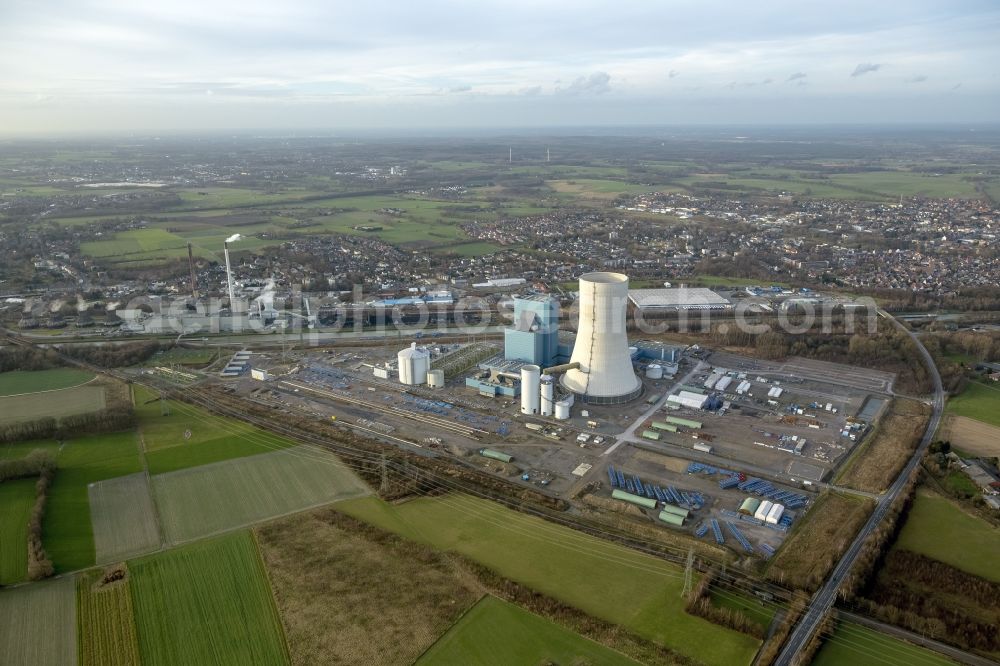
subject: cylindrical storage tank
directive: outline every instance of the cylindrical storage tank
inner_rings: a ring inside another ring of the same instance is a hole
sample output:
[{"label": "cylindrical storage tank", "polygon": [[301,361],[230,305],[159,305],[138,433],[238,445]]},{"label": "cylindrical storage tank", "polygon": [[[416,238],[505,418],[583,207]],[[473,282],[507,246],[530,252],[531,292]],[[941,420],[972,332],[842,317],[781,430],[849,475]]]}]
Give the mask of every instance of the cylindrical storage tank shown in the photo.
[{"label": "cylindrical storage tank", "polygon": [[754,513],[754,517],[760,521],[764,521],[771,510],[773,506],[773,502],[764,499],[761,503],[758,508]]},{"label": "cylindrical storage tank", "polygon": [[400,382],[406,385],[418,385],[427,383],[427,373],[429,369],[429,354],[426,349],[418,348],[414,341],[411,346],[398,352],[397,357]]},{"label": "cylindrical storage tank", "polygon": [[663,512],[669,513],[680,516],[683,518],[687,518],[689,514],[689,510],[672,505],[668,504],[664,504],[663,508]]},{"label": "cylindrical storage tank", "polygon": [[552,416],[554,411],[554,378],[550,375],[542,375],[540,379],[540,412],[542,416]]},{"label": "cylindrical storage tank", "polygon": [[658,517],[661,521],[678,527],[683,526],[684,521],[684,517],[676,514],[665,511],[661,511]]},{"label": "cylindrical storage tank", "polygon": [[443,388],[445,384],[445,380],[444,371],[441,369],[432,369],[427,374],[428,386],[432,388]]},{"label": "cylindrical storage tank", "polygon": [[739,509],[738,512],[745,515],[754,516],[760,505],[760,499],[749,497],[744,500]]},{"label": "cylindrical storage tank", "polygon": [[612,493],[613,498],[628,502],[648,508],[655,508],[657,503],[655,499],[642,497],[615,488]]},{"label": "cylindrical storage tank", "polygon": [[497,460],[506,463],[510,463],[513,459],[513,457],[507,454],[490,449],[484,449],[479,450],[478,452],[481,456]]},{"label": "cylindrical storage tank", "polygon": [[663,366],[656,364],[650,364],[646,370],[646,377],[650,379],[662,379],[664,372]]},{"label": "cylindrical storage tank", "polygon": [[534,415],[539,413],[540,389],[540,376],[541,368],[536,365],[525,365],[520,369],[521,379],[521,414]]},{"label": "cylindrical storage tank", "polygon": [[595,272],[582,275],[579,281],[579,316],[578,331],[570,362],[579,364],[578,368],[568,370],[562,377],[562,384],[566,389],[583,397],[586,402],[601,404],[618,404],[637,398],[642,393],[642,384],[633,370],[626,333],[626,310],[628,294],[628,277],[620,273]]},{"label": "cylindrical storage tank", "polygon": [[555,403],[554,415],[557,420],[568,420],[570,417],[571,402],[565,400]]}]

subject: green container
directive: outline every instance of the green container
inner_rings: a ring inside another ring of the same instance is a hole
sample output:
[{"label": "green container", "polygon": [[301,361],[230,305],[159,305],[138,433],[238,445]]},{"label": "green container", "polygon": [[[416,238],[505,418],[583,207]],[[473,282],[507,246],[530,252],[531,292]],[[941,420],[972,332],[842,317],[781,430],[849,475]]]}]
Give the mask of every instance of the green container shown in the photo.
[{"label": "green container", "polygon": [[635,495],[619,489],[614,489],[612,493],[612,498],[632,503],[647,508],[655,508],[657,503],[655,499],[642,497]]},{"label": "green container", "polygon": [[660,433],[654,430],[646,430],[640,435],[644,438],[652,440],[660,440]]},{"label": "green container", "polygon": [[501,461],[505,463],[510,463],[513,459],[513,457],[507,454],[493,450],[484,448],[479,450],[478,452],[481,456]]},{"label": "green container", "polygon": [[684,517],[676,514],[665,511],[661,511],[658,517],[662,521],[666,523],[680,527],[683,526],[684,521]]},{"label": "green container", "polygon": [[673,424],[700,430],[703,423],[687,419],[671,416],[666,416],[665,421],[670,424]]},{"label": "green container", "polygon": [[650,427],[657,430],[673,432],[675,433],[678,431],[678,427],[675,425],[666,423],[659,421],[653,421]]},{"label": "green container", "polygon": [[663,508],[663,513],[670,513],[681,517],[682,518],[687,518],[689,514],[688,510],[674,506],[669,504],[665,504]]}]

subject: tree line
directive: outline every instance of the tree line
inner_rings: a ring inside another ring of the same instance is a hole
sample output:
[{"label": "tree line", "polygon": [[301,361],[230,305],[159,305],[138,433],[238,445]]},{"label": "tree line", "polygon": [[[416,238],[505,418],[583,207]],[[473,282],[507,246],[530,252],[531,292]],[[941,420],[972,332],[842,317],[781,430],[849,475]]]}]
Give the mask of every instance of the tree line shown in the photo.
[{"label": "tree line", "polygon": [[28,522],[27,546],[28,560],[28,576],[30,580],[39,580],[54,574],[54,566],[42,543],[42,527],[49,489],[56,471],[55,459],[48,451],[36,449],[23,458],[0,461],[0,482],[23,478],[38,477],[35,488],[36,492],[35,501]]},{"label": "tree line", "polygon": [[48,439],[64,439],[72,436],[109,433],[133,428],[138,423],[130,405],[119,405],[88,413],[59,417],[45,417],[29,421],[17,422],[0,425],[0,443],[9,443],[27,440]]},{"label": "tree line", "polygon": [[724,627],[761,639],[765,636],[766,627],[755,621],[745,613],[737,609],[716,606],[712,601],[710,592],[714,577],[714,572],[709,572],[701,577],[697,585],[693,588],[686,601],[685,612],[697,616]]}]

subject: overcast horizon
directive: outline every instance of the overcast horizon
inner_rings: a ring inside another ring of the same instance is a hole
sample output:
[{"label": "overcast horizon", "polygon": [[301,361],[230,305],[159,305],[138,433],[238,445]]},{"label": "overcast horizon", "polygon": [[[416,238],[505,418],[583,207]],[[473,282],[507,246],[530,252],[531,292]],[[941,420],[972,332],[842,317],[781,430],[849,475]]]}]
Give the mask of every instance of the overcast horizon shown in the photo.
[{"label": "overcast horizon", "polygon": [[646,2],[458,3],[437,2],[352,4],[293,1],[285,3],[183,0],[146,7],[119,0],[58,0],[47,3],[12,0],[0,9],[0,135],[17,135],[245,131],[308,132],[449,132],[522,129],[692,125],[980,124],[1000,121],[1000,4],[988,2],[845,2],[823,10],[785,1],[765,3],[679,2],[653,7]]}]

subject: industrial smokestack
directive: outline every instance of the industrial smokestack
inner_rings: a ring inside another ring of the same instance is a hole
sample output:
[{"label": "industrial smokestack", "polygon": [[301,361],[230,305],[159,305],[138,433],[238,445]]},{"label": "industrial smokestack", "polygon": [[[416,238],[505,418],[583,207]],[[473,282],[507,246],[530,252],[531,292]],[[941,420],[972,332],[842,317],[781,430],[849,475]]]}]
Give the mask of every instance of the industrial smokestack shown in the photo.
[{"label": "industrial smokestack", "polygon": [[626,332],[626,303],[628,292],[628,276],[619,273],[595,272],[582,275],[579,281],[579,316],[578,331],[570,363],[578,363],[579,367],[568,370],[562,377],[562,385],[588,402],[595,404],[619,404],[633,399],[642,393],[642,383],[633,371]]},{"label": "industrial smokestack", "polygon": [[190,285],[192,296],[195,300],[198,298],[197,286],[193,261],[193,255],[192,244],[188,243],[189,272],[190,276]]},{"label": "industrial smokestack", "polygon": [[228,287],[228,293],[230,304],[230,312],[236,312],[236,305],[233,279],[231,269],[229,253],[229,240],[224,242],[224,253]]}]

